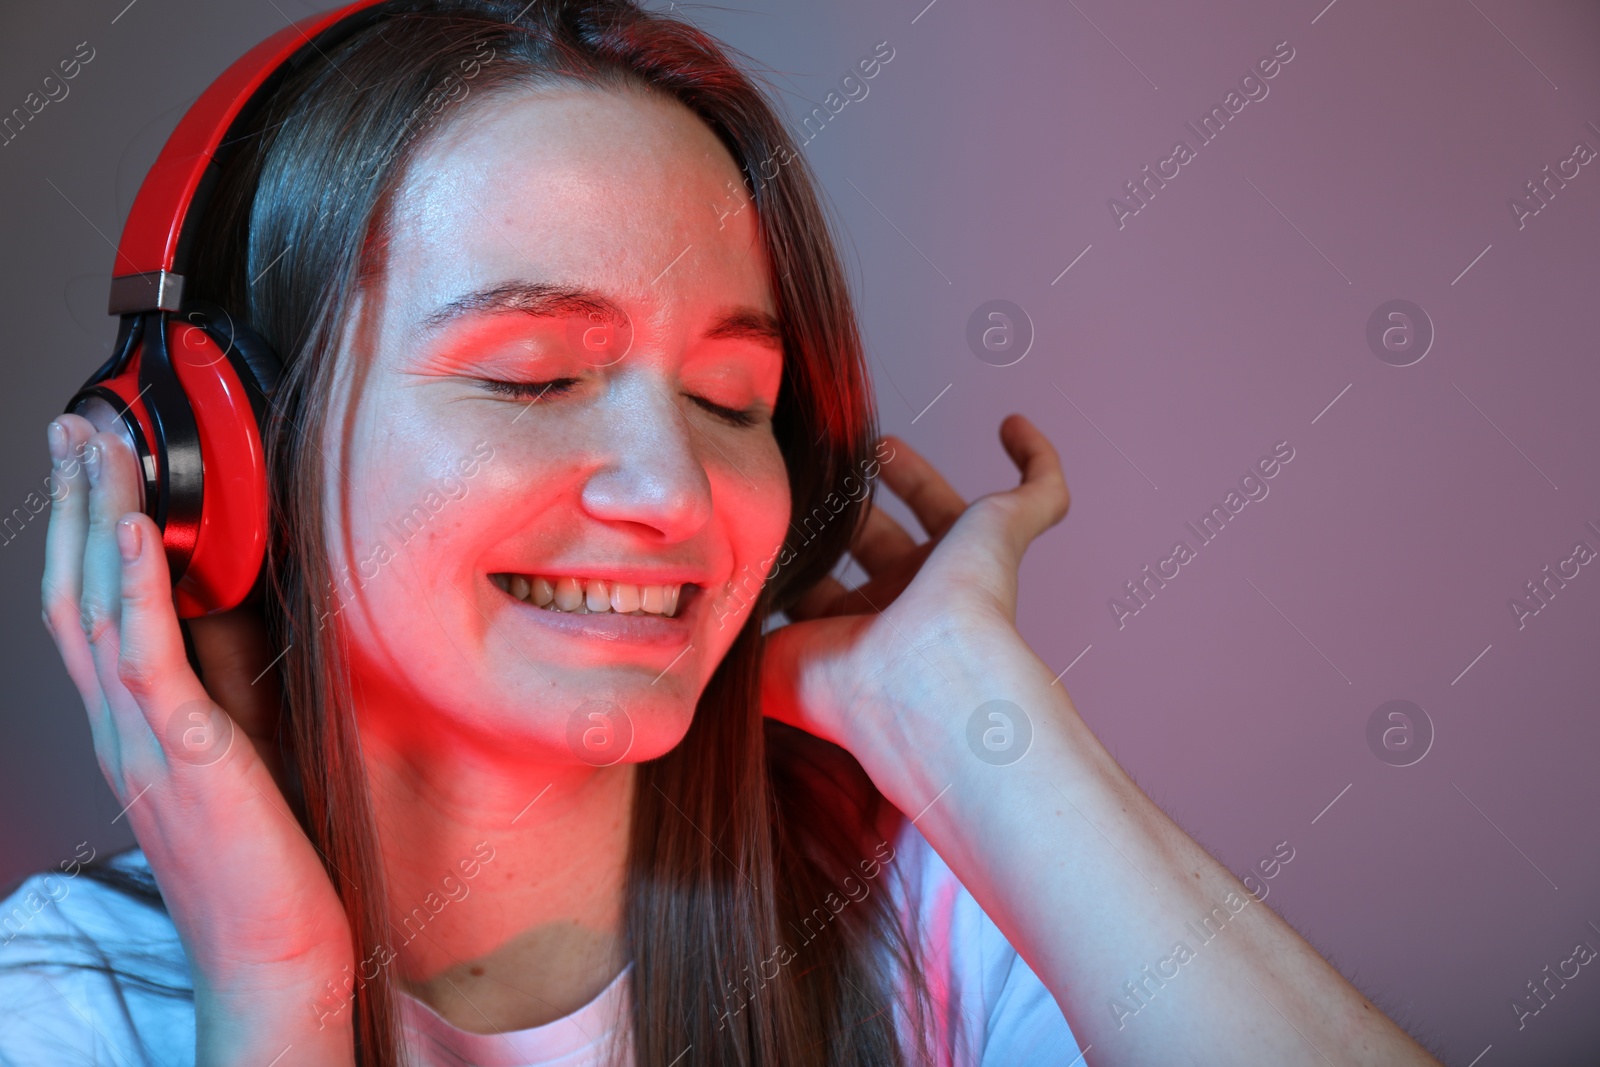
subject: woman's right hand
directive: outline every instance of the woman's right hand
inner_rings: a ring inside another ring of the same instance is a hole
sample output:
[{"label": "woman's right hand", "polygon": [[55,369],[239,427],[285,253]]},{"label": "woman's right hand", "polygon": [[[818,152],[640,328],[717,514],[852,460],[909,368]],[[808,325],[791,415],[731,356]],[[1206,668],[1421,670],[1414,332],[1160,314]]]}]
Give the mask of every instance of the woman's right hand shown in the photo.
[{"label": "woman's right hand", "polygon": [[353,1063],[352,1006],[343,998],[354,955],[349,924],[336,889],[285,799],[276,775],[282,764],[261,712],[276,703],[276,688],[263,697],[243,675],[266,664],[264,635],[244,621],[203,620],[192,629],[198,656],[214,693],[241,713],[244,729],[212,698],[187,659],[160,530],[139,508],[136,459],[125,442],[78,415],[59,415],[49,436],[54,475],[65,491],[50,509],[42,590],[45,622],[88,712],[98,762],[145,854],[186,952],[196,993],[197,1063],[269,1062],[288,1045],[298,1050],[290,1062]]}]

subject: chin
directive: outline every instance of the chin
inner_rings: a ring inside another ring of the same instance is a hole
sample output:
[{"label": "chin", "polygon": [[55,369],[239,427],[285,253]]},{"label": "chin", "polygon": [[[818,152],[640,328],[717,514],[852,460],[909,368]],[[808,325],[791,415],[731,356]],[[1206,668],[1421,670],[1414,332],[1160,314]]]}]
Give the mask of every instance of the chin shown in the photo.
[{"label": "chin", "polygon": [[565,714],[562,726],[566,750],[580,761],[595,766],[607,766],[622,762],[639,763],[664,755],[681,743],[693,721],[696,701],[675,694],[670,690],[640,692],[636,690],[613,691],[609,696],[574,697],[569,702],[572,709]]}]

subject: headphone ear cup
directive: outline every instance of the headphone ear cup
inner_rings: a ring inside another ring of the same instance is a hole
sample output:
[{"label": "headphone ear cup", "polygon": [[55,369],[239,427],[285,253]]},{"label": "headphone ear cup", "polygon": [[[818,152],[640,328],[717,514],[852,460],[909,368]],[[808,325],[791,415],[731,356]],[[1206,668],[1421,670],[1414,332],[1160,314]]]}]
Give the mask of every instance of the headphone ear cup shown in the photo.
[{"label": "headphone ear cup", "polygon": [[183,315],[191,324],[204,330],[233,365],[241,379],[252,393],[252,401],[259,419],[264,413],[264,405],[257,401],[269,400],[275,395],[283,375],[282,363],[270,345],[245,323],[217,305],[201,302],[192,302]]},{"label": "headphone ear cup", "polygon": [[168,319],[167,352],[197,428],[203,467],[200,521],[193,557],[173,589],[180,619],[226,610],[253,597],[260,588],[269,533],[267,475],[262,431],[268,419],[268,405],[281,380],[281,365],[270,347],[221,308],[199,303]]}]

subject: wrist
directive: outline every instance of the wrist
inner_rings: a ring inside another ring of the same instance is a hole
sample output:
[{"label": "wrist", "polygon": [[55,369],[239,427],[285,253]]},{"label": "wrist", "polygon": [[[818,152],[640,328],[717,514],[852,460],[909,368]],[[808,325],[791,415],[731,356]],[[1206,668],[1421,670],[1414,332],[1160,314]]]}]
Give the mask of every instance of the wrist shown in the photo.
[{"label": "wrist", "polygon": [[280,965],[269,972],[233,976],[221,982],[195,976],[196,1067],[220,1067],[237,1064],[261,1067],[284,1055],[283,1062],[354,1064],[354,1001],[339,981],[349,970],[348,965],[299,961],[291,969]]},{"label": "wrist", "polygon": [[310,998],[303,996],[280,1003],[238,1003],[218,1002],[200,1006],[197,996],[195,1067],[256,1067],[276,1063],[310,1063],[354,1066],[353,1012],[345,1011],[336,1019],[317,1020],[307,1007]]},{"label": "wrist", "polygon": [[941,791],[976,774],[1040,757],[1036,750],[1044,733],[1057,739],[1077,715],[1063,687],[1055,683],[1050,671],[1009,624],[990,621],[963,623],[951,621],[935,637],[912,646],[902,639],[895,654],[877,656],[877,668],[862,674],[840,717],[848,734],[844,744],[857,757],[884,795],[908,815],[917,816]]}]

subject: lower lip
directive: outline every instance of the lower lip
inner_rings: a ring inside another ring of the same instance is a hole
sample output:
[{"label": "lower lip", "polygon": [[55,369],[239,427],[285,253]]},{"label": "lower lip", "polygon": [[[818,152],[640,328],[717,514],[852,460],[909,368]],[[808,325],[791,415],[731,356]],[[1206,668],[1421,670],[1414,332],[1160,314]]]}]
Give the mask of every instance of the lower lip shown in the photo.
[{"label": "lower lip", "polygon": [[685,586],[681,592],[677,615],[671,616],[618,614],[613,612],[593,613],[576,613],[554,610],[516,599],[490,581],[489,587],[539,624],[553,631],[571,636],[614,643],[683,647],[688,641],[698,614],[702,590],[697,586]]}]

